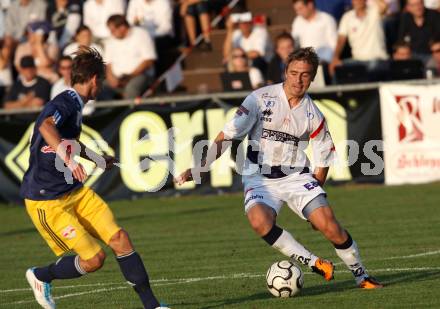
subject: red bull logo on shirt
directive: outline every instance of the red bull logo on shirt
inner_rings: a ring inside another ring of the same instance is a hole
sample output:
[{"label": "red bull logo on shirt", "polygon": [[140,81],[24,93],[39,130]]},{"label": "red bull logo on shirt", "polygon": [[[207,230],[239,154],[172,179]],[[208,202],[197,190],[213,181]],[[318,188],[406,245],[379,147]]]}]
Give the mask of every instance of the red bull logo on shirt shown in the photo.
[{"label": "red bull logo on shirt", "polygon": [[48,154],[49,153],[55,153],[55,150],[50,146],[49,145],[41,147],[41,152],[44,153]]}]

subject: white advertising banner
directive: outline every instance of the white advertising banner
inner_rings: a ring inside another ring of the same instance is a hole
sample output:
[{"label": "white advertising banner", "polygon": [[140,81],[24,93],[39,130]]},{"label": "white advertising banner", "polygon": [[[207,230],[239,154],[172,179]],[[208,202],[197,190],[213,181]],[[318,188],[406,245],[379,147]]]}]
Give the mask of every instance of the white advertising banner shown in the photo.
[{"label": "white advertising banner", "polygon": [[385,85],[380,87],[381,118],[384,147],[385,183],[390,185],[423,183],[440,180],[440,85],[419,86],[401,85]]}]

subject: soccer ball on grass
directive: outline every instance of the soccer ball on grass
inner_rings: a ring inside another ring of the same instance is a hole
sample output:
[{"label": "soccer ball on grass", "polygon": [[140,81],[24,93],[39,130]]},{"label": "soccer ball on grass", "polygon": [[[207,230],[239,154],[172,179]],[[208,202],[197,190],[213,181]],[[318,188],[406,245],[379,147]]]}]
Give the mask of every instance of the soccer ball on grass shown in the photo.
[{"label": "soccer ball on grass", "polygon": [[284,261],[277,262],[271,265],[267,272],[266,277],[267,287],[270,292],[276,297],[292,297],[298,294],[302,288],[304,283],[303,278],[303,273],[301,269],[295,264],[286,260],[282,260]]}]

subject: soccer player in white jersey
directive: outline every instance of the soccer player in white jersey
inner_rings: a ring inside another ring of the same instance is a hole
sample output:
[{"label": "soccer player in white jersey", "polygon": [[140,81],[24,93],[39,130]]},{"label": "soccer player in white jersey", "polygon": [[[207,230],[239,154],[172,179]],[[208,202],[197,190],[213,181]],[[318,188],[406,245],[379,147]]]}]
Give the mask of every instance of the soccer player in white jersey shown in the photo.
[{"label": "soccer player in white jersey", "polygon": [[[315,255],[294,239],[290,233],[276,224],[276,219],[281,207],[284,203],[301,218],[309,221],[315,229],[319,230],[334,246],[337,254],[354,275],[357,284],[360,288],[371,289],[384,287],[376,280],[369,276],[361,260],[357,245],[348,232],[340,225],[327,201],[325,192],[322,188],[325,182],[329,167],[335,156],[335,149],[325,119],[320,111],[306,92],[316,74],[319,60],[313,48],[302,48],[293,52],[288,59],[285,72],[285,82],[261,88],[251,93],[244,101],[233,118],[218,135],[208,151],[206,158],[195,167],[187,170],[174,180],[179,184],[194,179],[199,180],[200,174],[209,170],[209,166],[228,148],[232,139],[243,139],[247,134],[250,141],[247,152],[247,157],[242,171],[245,196],[244,206],[247,217],[254,231],[270,245],[285,255],[309,267],[328,281],[333,279],[334,267],[332,263]],[[310,163],[304,151],[310,139],[316,168],[311,172]]]}]

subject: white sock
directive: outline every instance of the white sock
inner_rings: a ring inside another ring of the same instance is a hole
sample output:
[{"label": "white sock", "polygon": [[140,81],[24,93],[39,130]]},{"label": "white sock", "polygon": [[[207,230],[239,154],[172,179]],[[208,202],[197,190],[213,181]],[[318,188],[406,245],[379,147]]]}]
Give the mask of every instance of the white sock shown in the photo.
[{"label": "white sock", "polygon": [[272,247],[278,250],[285,255],[294,259],[302,264],[310,267],[315,265],[315,261],[319,258],[316,256],[295,240],[291,234],[288,231],[284,230],[283,231],[279,238],[273,243]]},{"label": "white sock", "polygon": [[361,260],[359,250],[355,241],[353,239],[352,244],[349,248],[345,249],[339,249],[335,248],[335,250],[340,259],[345,263],[348,268],[353,274],[358,285],[364,278],[368,276],[365,268]]}]

